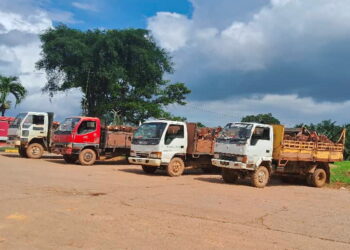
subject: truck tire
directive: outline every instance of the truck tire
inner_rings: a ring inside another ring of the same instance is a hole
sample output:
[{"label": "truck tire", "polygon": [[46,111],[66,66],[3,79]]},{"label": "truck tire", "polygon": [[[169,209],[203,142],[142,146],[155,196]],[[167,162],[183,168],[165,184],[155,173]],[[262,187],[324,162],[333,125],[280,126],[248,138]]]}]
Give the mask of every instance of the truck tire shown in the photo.
[{"label": "truck tire", "polygon": [[184,171],[185,167],[184,161],[180,158],[178,157],[174,157],[170,162],[166,168],[167,174],[172,177],[177,177],[182,175]]},{"label": "truck tire", "polygon": [[157,170],[157,167],[147,166],[143,165],[142,168],[144,172],[148,174],[152,174],[156,172],[155,171]]},{"label": "truck tire", "polygon": [[18,150],[20,157],[24,158],[28,158],[26,151],[26,149],[21,147],[18,149]]},{"label": "truck tire", "polygon": [[239,176],[236,170],[226,168],[222,168],[222,177],[225,183],[236,183],[239,177]]},{"label": "truck tire", "polygon": [[307,174],[306,177],[306,181],[307,185],[312,187],[313,185],[313,179],[312,181],[313,177],[313,174]]},{"label": "truck tire", "polygon": [[78,159],[78,156],[76,155],[63,155],[63,158],[65,162],[71,164],[75,163]]},{"label": "truck tire", "polygon": [[260,166],[259,168],[254,171],[251,177],[251,180],[252,186],[259,188],[262,188],[266,186],[269,181],[269,179],[270,175],[268,169],[264,166]]},{"label": "truck tire", "polygon": [[33,143],[29,145],[26,150],[26,155],[27,153],[28,158],[36,159],[40,159],[42,156],[44,152],[44,148],[41,144],[37,143]]},{"label": "truck tire", "polygon": [[327,179],[327,174],[325,170],[321,168],[319,168],[315,170],[315,171],[312,175],[311,182],[312,180],[312,186],[319,188],[323,187],[326,183]]},{"label": "truck tire", "polygon": [[79,160],[80,164],[86,166],[93,165],[95,163],[96,159],[96,152],[94,150],[90,149],[85,149],[81,151],[79,155]]}]

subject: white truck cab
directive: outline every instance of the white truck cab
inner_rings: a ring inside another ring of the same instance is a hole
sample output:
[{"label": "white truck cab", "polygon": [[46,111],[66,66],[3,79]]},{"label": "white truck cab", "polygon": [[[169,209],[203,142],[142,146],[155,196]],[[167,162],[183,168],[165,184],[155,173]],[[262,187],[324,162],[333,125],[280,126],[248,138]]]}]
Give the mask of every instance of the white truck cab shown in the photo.
[{"label": "white truck cab", "polygon": [[53,120],[53,113],[49,112],[26,112],[18,114],[14,121],[12,122],[8,131],[8,139],[7,143],[18,148],[20,156],[24,157],[35,158],[40,158],[45,150],[49,150],[50,146],[51,132],[51,128]]},{"label": "white truck cab", "polygon": [[[235,122],[237,123],[230,123],[226,125],[217,139],[214,148],[214,157],[212,160],[212,164],[223,169],[222,173],[223,179],[227,182],[233,182],[237,180],[240,175],[256,174],[261,183],[267,183],[269,178],[272,163],[273,145],[274,138],[273,127],[270,125],[254,123]],[[259,170],[260,166],[264,166],[263,171]],[[252,179],[256,178],[252,175]]]},{"label": "white truck cab", "polygon": [[147,173],[154,173],[159,168],[165,168],[169,176],[180,176],[186,167],[212,168],[211,160],[212,154],[209,152],[194,153],[198,144],[197,128],[195,123],[187,123],[178,121],[162,120],[155,120],[153,121],[145,122],[136,130],[133,136],[129,160],[129,163],[133,164],[142,165],[143,170]]}]

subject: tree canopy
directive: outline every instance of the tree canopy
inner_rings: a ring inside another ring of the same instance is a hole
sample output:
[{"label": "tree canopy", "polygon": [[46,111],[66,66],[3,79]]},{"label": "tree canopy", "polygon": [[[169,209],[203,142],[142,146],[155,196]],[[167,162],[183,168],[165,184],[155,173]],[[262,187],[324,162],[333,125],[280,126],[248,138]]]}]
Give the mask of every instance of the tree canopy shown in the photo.
[{"label": "tree canopy", "polygon": [[168,118],[172,115],[165,111],[166,106],[173,103],[184,105],[186,96],[191,91],[182,83],[175,83],[171,84],[169,80],[164,80],[164,75],[173,73],[173,65],[167,52],[157,45],[147,30],[139,29],[111,30],[95,30],[81,31],[62,25],[49,29],[41,35],[42,47],[42,58],[37,63],[37,68],[46,70],[48,81],[42,91],[48,92],[51,97],[58,91],[64,91],[74,88],[79,88],[83,94],[82,104],[83,114],[100,117],[110,110],[115,112],[127,122],[137,123],[151,117],[157,118],[162,117]]},{"label": "tree canopy", "polygon": [[274,116],[270,113],[266,113],[268,114],[265,114],[249,115],[242,118],[241,122],[253,122],[265,124],[280,124],[280,122],[277,118],[273,117]]},{"label": "tree canopy", "polygon": [[0,74],[0,107],[1,115],[4,116],[6,111],[7,110],[11,108],[11,102],[12,101],[8,100],[8,96],[11,94],[14,96],[16,105],[20,103],[25,97],[27,93],[26,89],[25,88],[19,81],[18,77],[9,77],[1,76]]}]

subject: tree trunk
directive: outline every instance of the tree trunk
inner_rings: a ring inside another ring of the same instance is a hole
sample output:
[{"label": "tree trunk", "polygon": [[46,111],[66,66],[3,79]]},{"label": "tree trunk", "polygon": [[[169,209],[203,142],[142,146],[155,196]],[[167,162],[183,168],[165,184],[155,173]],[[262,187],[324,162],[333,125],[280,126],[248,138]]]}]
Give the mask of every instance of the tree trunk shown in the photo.
[{"label": "tree trunk", "polygon": [[2,116],[5,116],[6,109],[1,109],[1,112]]}]

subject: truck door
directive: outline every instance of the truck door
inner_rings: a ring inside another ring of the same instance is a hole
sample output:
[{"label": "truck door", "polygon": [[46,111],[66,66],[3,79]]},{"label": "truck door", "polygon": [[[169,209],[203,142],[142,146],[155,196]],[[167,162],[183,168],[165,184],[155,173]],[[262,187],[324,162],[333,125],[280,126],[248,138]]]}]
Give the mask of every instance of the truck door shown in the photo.
[{"label": "truck door", "polygon": [[271,160],[272,156],[273,146],[273,137],[272,132],[273,132],[270,126],[256,126],[254,129],[253,133],[250,140],[250,144],[248,154],[248,161],[249,163],[253,161],[257,166],[260,165],[261,161],[266,160]]},{"label": "truck door", "polygon": [[169,162],[173,157],[176,154],[181,154],[186,153],[187,144],[187,140],[185,137],[185,132],[184,125],[172,124],[171,123],[168,127],[164,137],[164,144],[163,157],[163,161]]},{"label": "truck door", "polygon": [[33,114],[29,114],[25,119],[22,126],[22,136],[24,137],[28,136],[30,141],[33,138],[42,138],[47,136],[48,128],[48,119],[46,115],[42,114],[37,114],[39,115]]},{"label": "truck door", "polygon": [[76,143],[91,144],[99,144],[99,133],[97,133],[98,128],[97,127],[97,122],[94,120],[83,120],[79,125],[77,131],[77,133],[74,140]]}]

